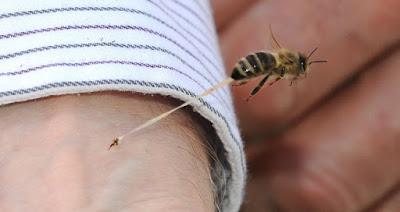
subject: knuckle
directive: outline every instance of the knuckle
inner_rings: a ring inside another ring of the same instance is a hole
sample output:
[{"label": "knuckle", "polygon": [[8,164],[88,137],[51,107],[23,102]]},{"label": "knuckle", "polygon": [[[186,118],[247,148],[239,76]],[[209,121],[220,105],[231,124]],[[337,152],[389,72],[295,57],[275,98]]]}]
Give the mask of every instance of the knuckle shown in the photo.
[{"label": "knuckle", "polygon": [[295,178],[286,176],[274,181],[271,190],[272,195],[271,195],[273,207],[277,209],[277,211],[322,211],[326,212],[333,211],[351,211],[355,209],[353,198],[349,191],[338,178],[319,173],[303,172],[295,177]]}]

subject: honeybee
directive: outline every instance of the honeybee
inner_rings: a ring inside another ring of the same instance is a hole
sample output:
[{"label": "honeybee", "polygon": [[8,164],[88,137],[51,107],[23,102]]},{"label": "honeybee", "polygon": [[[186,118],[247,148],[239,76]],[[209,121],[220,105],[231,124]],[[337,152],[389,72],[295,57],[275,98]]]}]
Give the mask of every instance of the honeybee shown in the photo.
[{"label": "honeybee", "polygon": [[258,84],[251,92],[248,98],[246,99],[247,101],[252,97],[260,90],[270,77],[275,77],[275,80],[270,83],[271,85],[282,79],[286,79],[291,81],[291,85],[296,80],[302,76],[306,76],[310,65],[314,63],[321,63],[328,62],[325,60],[317,60],[309,61],[310,58],[318,48],[314,49],[306,56],[302,53],[289,50],[280,46],[273,34],[271,29],[271,36],[275,44],[279,48],[277,51],[267,52],[261,51],[250,54],[240,59],[234,66],[231,76],[205,91],[201,94],[175,108],[147,121],[141,125],[133,129],[127,133],[114,139],[109,148],[110,150],[113,146],[117,146],[125,136],[129,135],[148,127],[158,122],[172,113],[184,107],[193,103],[198,100],[223,87],[234,82],[238,85],[244,84],[256,77],[263,76],[262,80]]},{"label": "honeybee", "polygon": [[324,63],[328,61],[324,60],[319,60],[309,61],[310,58],[318,48],[314,49],[306,56],[302,53],[289,50],[285,48],[282,48],[275,38],[271,30],[271,35],[275,44],[280,48],[275,52],[266,52],[262,51],[250,54],[242,58],[237,62],[232,71],[231,78],[240,85],[244,84],[255,77],[264,76],[255,88],[251,92],[248,98],[246,99],[247,101],[259,91],[272,75],[276,79],[269,84],[271,85],[282,79],[290,80],[292,85],[294,81],[302,76],[306,76],[310,65],[314,63]]}]

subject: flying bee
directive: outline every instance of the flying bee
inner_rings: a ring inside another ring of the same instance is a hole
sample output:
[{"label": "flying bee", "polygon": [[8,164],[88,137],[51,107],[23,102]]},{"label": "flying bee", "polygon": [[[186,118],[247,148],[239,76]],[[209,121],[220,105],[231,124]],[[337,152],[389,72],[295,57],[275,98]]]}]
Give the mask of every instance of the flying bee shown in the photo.
[{"label": "flying bee", "polygon": [[266,52],[262,51],[250,54],[242,58],[237,62],[232,71],[231,78],[240,85],[247,83],[250,80],[256,77],[263,76],[262,80],[258,84],[251,92],[248,98],[246,99],[247,101],[259,91],[271,76],[275,77],[275,79],[270,85],[282,79],[290,80],[292,85],[294,81],[302,76],[306,76],[310,65],[314,63],[321,63],[328,62],[325,60],[319,60],[309,61],[310,58],[318,48],[314,49],[306,56],[302,53],[289,50],[281,47],[271,32],[271,34],[275,44],[280,48],[275,52]]},{"label": "flying bee", "polygon": [[149,120],[130,131],[129,132],[114,139],[109,148],[110,150],[113,146],[117,146],[126,136],[148,127],[158,122],[169,115],[178,110],[197,101],[202,98],[225,86],[234,82],[238,85],[241,85],[246,83],[254,78],[264,76],[258,84],[251,92],[247,100],[247,101],[260,90],[270,77],[275,77],[275,80],[270,83],[270,85],[282,79],[286,79],[291,81],[291,84],[301,76],[306,76],[310,65],[314,63],[321,63],[328,62],[325,60],[319,60],[309,61],[310,58],[318,48],[314,49],[306,56],[302,53],[289,50],[281,47],[275,38],[271,29],[271,36],[275,44],[279,49],[272,52],[266,52],[262,51],[250,54],[240,59],[236,64],[233,69],[231,76],[203,92],[203,93],[199,95],[171,110],[161,114],[156,117]]}]

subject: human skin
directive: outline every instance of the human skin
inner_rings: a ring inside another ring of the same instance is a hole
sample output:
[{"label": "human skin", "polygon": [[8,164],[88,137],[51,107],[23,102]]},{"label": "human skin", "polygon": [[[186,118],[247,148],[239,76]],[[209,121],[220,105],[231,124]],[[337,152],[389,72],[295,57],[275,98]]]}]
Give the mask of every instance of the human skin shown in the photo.
[{"label": "human skin", "polygon": [[[397,211],[400,207],[400,111],[400,38],[400,17],[398,13],[400,2],[396,0],[339,1],[317,0],[290,1],[286,0],[257,1],[237,0],[214,0],[214,9],[218,26],[223,55],[229,70],[240,57],[258,50],[268,50],[271,42],[268,30],[269,25],[282,46],[292,50],[307,53],[316,46],[320,47],[312,58],[319,59],[327,59],[328,63],[312,65],[307,78],[299,80],[295,86],[289,87],[290,82],[282,81],[262,90],[248,102],[244,101],[259,80],[255,80],[243,86],[233,88],[241,128],[247,140],[247,147],[250,181],[243,211],[345,211]],[[352,81],[345,86],[341,85],[353,76]],[[234,8],[226,11],[224,7]],[[234,5],[246,5],[240,7]]]},{"label": "human skin", "polygon": [[155,127],[150,128],[132,137],[127,137],[125,142],[109,151],[108,148],[113,138],[127,131],[148,119],[177,105],[177,103],[168,98],[146,96],[129,93],[108,92],[89,94],[60,96],[13,104],[0,107],[0,141],[1,145],[0,152],[0,211],[172,211],[214,211],[212,188],[210,181],[208,155],[204,144],[206,140],[201,122],[186,111],[179,111]]}]

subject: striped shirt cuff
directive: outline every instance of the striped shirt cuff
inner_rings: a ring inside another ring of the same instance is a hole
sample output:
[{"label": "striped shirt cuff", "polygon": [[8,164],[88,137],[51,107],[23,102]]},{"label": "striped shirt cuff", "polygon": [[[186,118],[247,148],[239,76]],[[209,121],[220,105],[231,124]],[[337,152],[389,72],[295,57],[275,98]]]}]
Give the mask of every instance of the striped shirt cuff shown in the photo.
[{"label": "striped shirt cuff", "polygon": [[[2,3],[0,11],[0,105],[54,95],[112,90],[163,94],[186,101],[226,78],[225,71],[220,54],[214,25],[208,0],[195,0],[191,1],[175,0],[166,1],[160,0],[135,0],[105,1],[89,0],[85,1],[53,0],[33,1],[15,0]],[[195,110],[211,122],[215,128],[220,140],[224,146],[228,169],[230,173],[226,178],[228,191],[223,199],[223,211],[238,211],[242,200],[246,169],[242,143],[238,130],[229,88],[224,88],[193,104]]]}]

